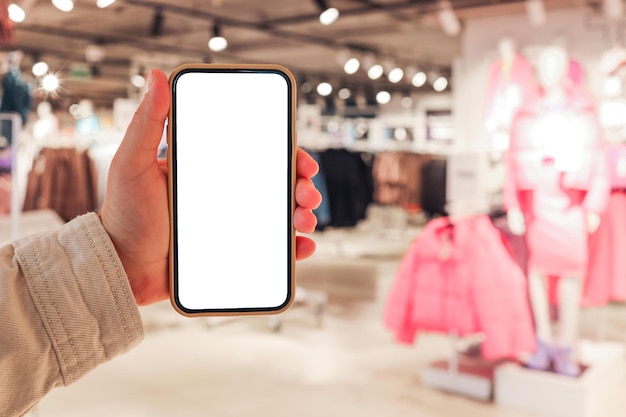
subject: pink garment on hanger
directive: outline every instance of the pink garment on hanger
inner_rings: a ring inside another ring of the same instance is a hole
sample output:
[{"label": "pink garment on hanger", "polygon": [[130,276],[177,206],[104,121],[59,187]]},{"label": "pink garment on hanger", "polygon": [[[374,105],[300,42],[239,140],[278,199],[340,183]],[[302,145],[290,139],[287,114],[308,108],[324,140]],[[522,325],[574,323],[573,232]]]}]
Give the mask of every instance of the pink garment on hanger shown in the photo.
[{"label": "pink garment on hanger", "polygon": [[429,222],[422,233],[412,244],[402,259],[392,288],[387,301],[384,320],[387,327],[394,332],[397,340],[404,343],[413,343],[417,332],[454,333],[461,337],[481,333],[486,337],[481,347],[483,359],[490,360],[518,357],[521,353],[535,351],[535,338],[532,318],[529,306],[525,276],[505,248],[500,234],[486,215],[457,221],[451,227],[447,218],[439,218]]},{"label": "pink garment on hanger", "polygon": [[529,251],[529,269],[546,275],[569,276],[583,276],[586,271],[588,258],[586,213],[602,213],[606,205],[609,189],[601,132],[596,116],[594,103],[590,95],[582,90],[568,90],[568,103],[560,108],[545,108],[540,93],[520,110],[512,128],[511,146],[507,156],[507,174],[504,195],[506,209],[519,208],[525,215],[527,226],[526,233]]},{"label": "pink garment on hanger", "polygon": [[489,70],[487,91],[486,114],[486,120],[492,122],[496,128],[506,129],[510,128],[511,124],[518,109],[534,89],[534,73],[532,67],[528,61],[520,55],[516,55],[508,69],[504,60],[500,59],[492,63]]},{"label": "pink garment on hanger", "polygon": [[602,306],[614,301],[626,301],[626,189],[612,191],[609,200],[607,210],[603,213],[600,225],[597,231],[589,237],[589,265],[583,291],[582,306],[587,307]]}]

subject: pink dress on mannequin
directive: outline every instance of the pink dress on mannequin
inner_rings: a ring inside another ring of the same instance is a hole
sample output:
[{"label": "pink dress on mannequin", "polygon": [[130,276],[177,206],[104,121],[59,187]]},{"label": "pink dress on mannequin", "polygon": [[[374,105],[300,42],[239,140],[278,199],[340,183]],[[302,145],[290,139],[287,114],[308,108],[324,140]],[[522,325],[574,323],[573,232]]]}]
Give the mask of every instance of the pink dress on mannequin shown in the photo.
[{"label": "pink dress on mannequin", "polygon": [[538,94],[523,106],[513,123],[511,146],[507,156],[508,169],[504,194],[506,208],[519,208],[525,214],[529,254],[529,270],[547,275],[568,276],[585,276],[588,258],[586,213],[602,213],[606,205],[608,194],[608,182],[600,128],[597,121],[594,102],[589,94],[580,89],[567,89],[567,101],[562,106],[550,108],[545,106],[542,94]]}]

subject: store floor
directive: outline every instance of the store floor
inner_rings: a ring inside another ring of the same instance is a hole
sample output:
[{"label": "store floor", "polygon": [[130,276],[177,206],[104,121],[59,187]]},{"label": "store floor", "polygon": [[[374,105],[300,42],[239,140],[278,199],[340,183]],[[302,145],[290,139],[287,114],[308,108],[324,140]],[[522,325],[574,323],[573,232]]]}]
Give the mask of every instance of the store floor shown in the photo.
[{"label": "store floor", "polygon": [[[440,335],[420,335],[416,346],[399,346],[381,324],[385,294],[391,284],[399,258],[416,231],[404,228],[395,234],[378,235],[370,233],[325,233],[318,236],[319,249],[316,257],[301,266],[309,272],[331,260],[343,262],[344,268],[370,266],[375,272],[374,288],[369,280],[360,287],[358,275],[354,277],[355,296],[339,289],[337,298],[331,294],[320,327],[311,311],[304,306],[296,306],[281,317],[281,329],[275,333],[268,318],[260,317],[227,320],[185,319],[176,315],[167,302],[142,309],[146,332],[146,339],[139,347],[99,368],[71,387],[54,390],[32,413],[33,417],[164,417],[181,416],[250,417],[254,416],[291,417],[345,416],[452,417],[531,417],[526,414],[430,389],[420,385],[419,370],[433,360],[444,357],[449,348],[448,338]],[[626,307],[612,306],[602,311],[583,312],[583,335],[598,337],[598,318],[603,320],[602,337],[626,342]],[[600,415],[608,417],[626,416],[626,396],[618,395]]]}]

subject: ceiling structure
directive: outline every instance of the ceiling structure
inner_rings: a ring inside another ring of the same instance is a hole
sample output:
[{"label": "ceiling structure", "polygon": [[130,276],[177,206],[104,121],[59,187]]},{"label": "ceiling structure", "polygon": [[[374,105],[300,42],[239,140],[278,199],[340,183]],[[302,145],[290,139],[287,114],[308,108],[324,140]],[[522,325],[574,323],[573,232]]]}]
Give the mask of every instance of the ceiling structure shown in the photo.
[{"label": "ceiling structure", "polygon": [[[63,87],[60,99],[74,101],[85,98],[93,100],[97,105],[111,105],[114,99],[132,94],[130,77],[142,68],[156,66],[168,71],[179,64],[195,62],[246,63],[275,63],[284,65],[293,71],[300,83],[330,81],[336,88],[341,85],[409,91],[416,90],[407,78],[393,85],[384,77],[374,81],[370,80],[363,69],[352,75],[346,75],[338,58],[346,59],[351,53],[363,59],[422,70],[428,74],[450,75],[452,60],[461,53],[461,36],[448,36],[435,15],[442,5],[438,0],[324,0],[340,11],[340,17],[333,25],[325,26],[320,23],[318,1],[307,0],[119,0],[103,10],[96,6],[96,0],[76,0],[72,12],[61,12],[48,0],[22,0],[22,6],[26,12],[26,20],[15,24],[15,42],[0,46],[1,51],[22,50],[25,55],[21,66],[25,73],[36,60],[45,60],[53,71],[60,75]],[[451,4],[462,24],[463,19],[525,12],[525,3],[519,0],[452,0]],[[211,52],[207,46],[216,22],[220,25],[222,34],[228,41],[228,48],[220,53]],[[544,0],[547,9],[577,6],[596,7],[599,0]],[[96,65],[86,63],[85,48],[94,43],[102,47],[106,55]],[[432,86],[427,83],[420,91],[432,91]],[[89,66],[97,71],[90,74]]]}]

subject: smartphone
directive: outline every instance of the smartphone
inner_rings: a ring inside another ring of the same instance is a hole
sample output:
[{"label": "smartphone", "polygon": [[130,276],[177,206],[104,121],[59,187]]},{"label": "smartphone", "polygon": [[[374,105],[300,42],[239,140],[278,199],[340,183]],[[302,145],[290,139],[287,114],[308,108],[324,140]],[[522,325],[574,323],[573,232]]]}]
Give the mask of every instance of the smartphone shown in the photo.
[{"label": "smartphone", "polygon": [[172,304],[179,313],[188,316],[263,314],[279,313],[288,308],[294,297],[295,233],[293,224],[296,146],[295,120],[296,90],[295,78],[286,68],[274,65],[228,65],[198,64],[179,67],[170,75],[171,103],[168,125],[169,200],[171,221],[170,268],[170,290]]}]

